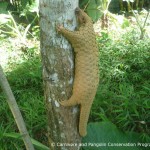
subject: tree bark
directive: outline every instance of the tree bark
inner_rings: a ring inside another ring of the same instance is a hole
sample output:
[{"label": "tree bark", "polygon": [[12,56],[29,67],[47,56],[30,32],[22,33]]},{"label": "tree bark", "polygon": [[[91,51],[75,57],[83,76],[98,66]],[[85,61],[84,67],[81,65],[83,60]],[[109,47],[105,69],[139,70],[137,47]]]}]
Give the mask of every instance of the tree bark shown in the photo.
[{"label": "tree bark", "polygon": [[56,32],[56,24],[62,24],[70,30],[74,30],[76,26],[76,21],[74,11],[78,4],[78,0],[64,0],[66,1],[58,0],[39,0],[40,16],[41,40],[41,52],[43,68],[43,76],[45,101],[47,110],[48,122],[48,137],[49,141],[50,149],[59,150],[63,149],[68,150],[75,150],[79,149],[79,143],[82,141],[78,133],[78,120],[79,110],[78,106],[74,107],[67,108],[59,105],[59,101],[68,99],[71,95],[73,81],[74,69],[74,58],[71,46],[65,38],[60,35]]}]

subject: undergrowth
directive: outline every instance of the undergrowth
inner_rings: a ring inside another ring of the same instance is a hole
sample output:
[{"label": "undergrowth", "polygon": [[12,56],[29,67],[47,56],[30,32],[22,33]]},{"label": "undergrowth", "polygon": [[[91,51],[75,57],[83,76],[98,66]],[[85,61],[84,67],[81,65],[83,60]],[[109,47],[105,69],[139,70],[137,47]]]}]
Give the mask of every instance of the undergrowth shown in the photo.
[{"label": "undergrowth", "polygon": [[108,34],[106,39],[103,35],[98,39],[99,45],[100,59],[99,63],[100,69],[100,82],[96,97],[93,105],[91,114],[90,121],[110,121],[117,125],[121,130],[128,131],[133,131],[138,132],[143,134],[140,135],[149,140],[150,140],[150,106],[150,80],[149,82],[150,72],[149,68],[150,64],[150,39],[138,40],[133,40],[133,34],[127,33],[117,40],[112,40]]},{"label": "undergrowth", "polygon": [[[18,104],[26,124],[31,137],[37,140],[46,145],[47,145],[46,128],[46,118],[44,102],[42,81],[41,68],[41,63],[39,55],[36,54],[37,49],[32,49],[33,53],[32,55],[28,55],[32,52],[28,49],[29,53],[25,53],[21,56],[25,59],[21,62],[23,63],[18,63],[17,61],[9,64],[9,70],[7,67],[6,71],[7,69],[6,75]],[[24,143],[19,140],[10,138],[3,136],[6,133],[19,132],[11,112],[9,107],[3,94],[1,90],[0,91],[0,114],[1,118],[0,135],[1,142],[0,143],[0,148],[3,150],[8,150],[23,149],[24,147]]]}]

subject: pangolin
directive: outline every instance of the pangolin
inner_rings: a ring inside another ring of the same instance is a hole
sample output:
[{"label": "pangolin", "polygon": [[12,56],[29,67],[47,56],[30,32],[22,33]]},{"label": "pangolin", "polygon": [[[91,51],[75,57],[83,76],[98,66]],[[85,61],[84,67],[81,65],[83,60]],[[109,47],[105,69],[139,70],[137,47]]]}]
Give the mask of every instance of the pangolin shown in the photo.
[{"label": "pangolin", "polygon": [[74,49],[75,55],[75,76],[73,86],[73,90],[72,95],[69,100],[65,100],[60,102],[61,105],[66,106],[73,106],[79,104],[80,104],[80,110],[79,129],[79,133],[81,136],[85,136],[87,134],[87,130],[86,129],[92,103],[94,99],[97,89],[99,82],[99,72],[98,63],[99,57],[98,52],[98,48],[91,18],[87,15],[84,11],[77,7],[75,10],[75,13],[79,27],[77,31],[70,31],[66,29],[61,25],[58,25],[56,29],[60,33],[69,41]]}]

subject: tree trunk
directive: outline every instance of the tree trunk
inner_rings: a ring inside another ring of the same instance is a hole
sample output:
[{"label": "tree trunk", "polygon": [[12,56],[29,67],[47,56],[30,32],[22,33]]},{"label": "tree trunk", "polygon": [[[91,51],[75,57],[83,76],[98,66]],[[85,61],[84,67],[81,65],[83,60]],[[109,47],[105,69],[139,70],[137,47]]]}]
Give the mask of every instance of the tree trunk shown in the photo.
[{"label": "tree trunk", "polygon": [[41,52],[43,67],[43,77],[45,96],[45,101],[47,110],[48,122],[48,136],[50,147],[50,149],[58,150],[60,149],[71,150],[75,150],[79,149],[79,143],[82,141],[78,133],[78,120],[79,110],[78,106],[74,107],[67,108],[59,105],[59,101],[67,99],[71,96],[72,86],[73,82],[74,66],[74,59],[72,50],[71,46],[65,38],[60,35],[56,33],[56,24],[62,24],[70,30],[74,30],[76,26],[76,21],[74,11],[78,4],[78,0],[64,0],[66,1],[58,0],[40,0],[40,17],[41,39]]}]

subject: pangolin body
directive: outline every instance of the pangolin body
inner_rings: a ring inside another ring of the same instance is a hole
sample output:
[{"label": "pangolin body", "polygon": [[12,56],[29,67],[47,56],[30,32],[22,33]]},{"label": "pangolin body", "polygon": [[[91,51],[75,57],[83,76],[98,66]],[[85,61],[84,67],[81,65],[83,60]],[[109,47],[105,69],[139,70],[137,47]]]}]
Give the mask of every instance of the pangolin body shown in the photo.
[{"label": "pangolin body", "polygon": [[97,89],[99,81],[98,62],[98,49],[94,32],[93,27],[92,21],[88,15],[79,8],[76,8],[75,11],[79,25],[78,31],[70,31],[61,26],[57,26],[57,31],[63,34],[69,41],[72,45],[74,49],[75,53],[75,75],[73,87],[73,93],[70,99],[69,100],[61,101],[60,103],[64,106],[73,106],[79,104],[80,104],[80,113],[79,128],[79,132],[81,136],[85,136],[87,133],[86,128],[92,103],[94,99]]}]

